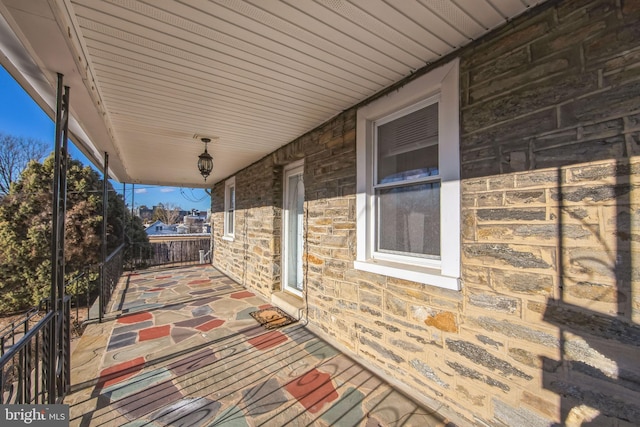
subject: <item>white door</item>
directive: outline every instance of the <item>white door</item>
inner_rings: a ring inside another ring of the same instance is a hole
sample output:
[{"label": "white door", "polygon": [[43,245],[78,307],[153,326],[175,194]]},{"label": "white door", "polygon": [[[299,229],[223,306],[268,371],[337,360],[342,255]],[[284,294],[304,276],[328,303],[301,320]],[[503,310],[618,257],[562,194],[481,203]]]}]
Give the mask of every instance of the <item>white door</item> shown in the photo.
[{"label": "white door", "polygon": [[284,290],[302,296],[303,288],[303,263],[302,258],[303,254],[304,210],[304,198],[303,165],[300,161],[286,168],[284,172],[284,194],[283,219],[282,272],[283,286]]}]

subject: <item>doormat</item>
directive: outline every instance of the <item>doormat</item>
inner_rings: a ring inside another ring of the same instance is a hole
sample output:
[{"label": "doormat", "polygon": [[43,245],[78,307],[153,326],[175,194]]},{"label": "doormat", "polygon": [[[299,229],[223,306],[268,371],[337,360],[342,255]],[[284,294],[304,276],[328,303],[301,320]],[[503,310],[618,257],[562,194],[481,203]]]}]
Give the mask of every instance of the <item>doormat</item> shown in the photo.
[{"label": "doormat", "polygon": [[277,307],[270,307],[249,313],[252,317],[262,325],[266,329],[272,329],[279,328],[298,321]]}]

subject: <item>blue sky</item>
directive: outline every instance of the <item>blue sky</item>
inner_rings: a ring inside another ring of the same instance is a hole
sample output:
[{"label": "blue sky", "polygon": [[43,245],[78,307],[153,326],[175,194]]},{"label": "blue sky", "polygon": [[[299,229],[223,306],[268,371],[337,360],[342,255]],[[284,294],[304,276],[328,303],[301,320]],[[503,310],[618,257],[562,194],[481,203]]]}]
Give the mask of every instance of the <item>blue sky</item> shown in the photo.
[{"label": "blue sky", "polygon": [[[15,81],[4,68],[0,66],[0,133],[27,138],[39,139],[49,144],[52,151],[55,129],[54,123]],[[205,210],[210,209],[210,197],[201,189],[196,189],[139,185],[135,185],[135,194],[133,194],[131,185],[127,183],[125,198],[127,205],[131,205],[132,199],[136,207],[143,205],[150,207],[159,203],[172,204],[186,210],[196,209]],[[97,170],[96,166],[90,163],[74,145],[69,143],[71,157],[77,159]],[[123,184],[112,181],[113,186],[118,192],[122,193]]]}]

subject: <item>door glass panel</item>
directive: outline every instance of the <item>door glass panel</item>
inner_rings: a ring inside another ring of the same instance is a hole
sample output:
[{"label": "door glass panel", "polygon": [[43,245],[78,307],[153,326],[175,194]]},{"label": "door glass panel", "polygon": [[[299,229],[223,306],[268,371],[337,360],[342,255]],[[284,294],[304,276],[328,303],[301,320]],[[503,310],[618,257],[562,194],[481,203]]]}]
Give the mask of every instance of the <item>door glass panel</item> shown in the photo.
[{"label": "door glass panel", "polygon": [[284,279],[285,287],[297,293],[302,292],[303,288],[303,265],[302,261],[303,247],[303,234],[304,226],[303,222],[304,200],[304,186],[301,172],[294,170],[285,175],[285,202],[284,245]]}]

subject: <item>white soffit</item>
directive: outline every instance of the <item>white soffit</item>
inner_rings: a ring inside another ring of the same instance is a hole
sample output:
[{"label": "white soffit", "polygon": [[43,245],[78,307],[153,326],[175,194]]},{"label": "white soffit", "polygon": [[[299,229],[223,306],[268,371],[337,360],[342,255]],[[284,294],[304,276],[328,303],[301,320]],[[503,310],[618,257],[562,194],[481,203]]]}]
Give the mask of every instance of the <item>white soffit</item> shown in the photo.
[{"label": "white soffit", "polygon": [[[529,0],[171,0],[0,0],[0,12],[24,48],[23,55],[39,66],[43,79],[52,83],[56,72],[63,72],[71,87],[71,102],[78,127],[75,140],[96,158],[96,153],[109,152],[112,172],[121,181],[160,185],[207,186],[229,176],[341,112],[486,33],[542,1]],[[3,64],[43,106],[52,97],[28,85],[22,54],[7,56],[8,42],[2,42]],[[193,135],[218,138],[208,148],[214,159],[214,171],[205,185],[195,164],[204,147]]]}]

